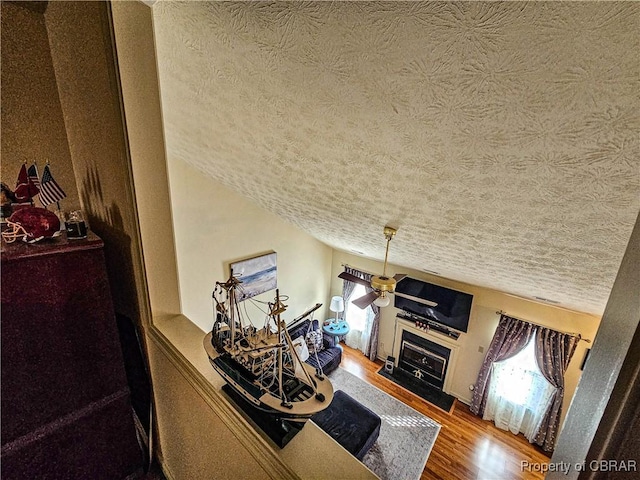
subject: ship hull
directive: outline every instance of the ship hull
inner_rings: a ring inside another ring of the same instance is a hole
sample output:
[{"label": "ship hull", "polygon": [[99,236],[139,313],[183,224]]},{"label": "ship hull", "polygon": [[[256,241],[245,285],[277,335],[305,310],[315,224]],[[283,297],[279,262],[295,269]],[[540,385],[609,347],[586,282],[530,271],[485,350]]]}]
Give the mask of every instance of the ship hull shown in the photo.
[{"label": "ship hull", "polygon": [[220,374],[230,388],[252,407],[281,419],[297,422],[303,422],[314,414],[324,409],[330,404],[333,397],[333,388],[329,380],[324,377],[318,377],[313,367],[305,363],[300,363],[315,384],[315,390],[299,378],[293,380],[284,385],[288,401],[285,405],[280,397],[260,386],[253,375],[236,362],[229,353],[221,353],[212,346],[212,335],[210,331],[203,340],[204,347],[214,370]]}]

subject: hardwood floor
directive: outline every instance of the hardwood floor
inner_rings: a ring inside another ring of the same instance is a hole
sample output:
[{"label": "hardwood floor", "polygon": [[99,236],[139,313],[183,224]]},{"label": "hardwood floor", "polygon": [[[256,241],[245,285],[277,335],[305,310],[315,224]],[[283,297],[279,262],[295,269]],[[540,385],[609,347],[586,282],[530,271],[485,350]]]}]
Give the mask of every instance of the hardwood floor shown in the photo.
[{"label": "hardwood floor", "polygon": [[521,434],[517,436],[496,428],[492,422],[485,421],[470,412],[469,407],[458,400],[451,414],[446,413],[377,373],[382,366],[382,361],[371,362],[359,351],[342,344],[344,352],[341,367],[389,394],[442,425],[441,429],[420,480],[440,479],[444,480],[461,479],[488,480],[543,479],[544,475],[522,467],[522,462],[538,466],[549,462],[549,457],[538,447],[529,443]]}]

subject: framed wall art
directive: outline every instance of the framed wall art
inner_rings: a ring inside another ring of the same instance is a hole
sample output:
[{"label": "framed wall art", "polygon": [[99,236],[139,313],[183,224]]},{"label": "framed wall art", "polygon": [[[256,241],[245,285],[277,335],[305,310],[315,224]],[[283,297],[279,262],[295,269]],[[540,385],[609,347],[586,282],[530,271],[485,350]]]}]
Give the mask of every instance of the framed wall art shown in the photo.
[{"label": "framed wall art", "polygon": [[238,291],[238,300],[242,301],[260,294],[277,288],[277,261],[276,252],[266,254],[229,264],[234,276],[242,282]]}]

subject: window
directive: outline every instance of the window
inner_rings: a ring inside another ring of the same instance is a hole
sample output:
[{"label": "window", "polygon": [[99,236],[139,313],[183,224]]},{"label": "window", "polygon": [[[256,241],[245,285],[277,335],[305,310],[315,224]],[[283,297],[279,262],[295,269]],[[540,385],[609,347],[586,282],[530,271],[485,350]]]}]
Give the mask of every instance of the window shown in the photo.
[{"label": "window", "polygon": [[510,431],[515,434],[522,432],[531,441],[535,435],[546,411],[555,389],[546,379],[539,369],[535,356],[535,334],[526,346],[513,357],[493,364],[488,396],[485,411],[483,418],[487,420],[493,420],[497,427]]},{"label": "window", "polygon": [[366,295],[365,286],[357,284],[352,293],[346,308],[345,318],[351,330],[362,332],[364,331],[367,323],[368,312],[372,312],[369,307],[363,310],[352,303],[352,301]]},{"label": "window", "polygon": [[350,329],[349,333],[345,336],[345,343],[349,346],[364,352],[369,340],[374,314],[371,308],[362,309],[352,303],[352,301],[365,295],[366,291],[363,285],[357,284],[354,289],[346,306],[345,311],[345,319],[349,325]]}]

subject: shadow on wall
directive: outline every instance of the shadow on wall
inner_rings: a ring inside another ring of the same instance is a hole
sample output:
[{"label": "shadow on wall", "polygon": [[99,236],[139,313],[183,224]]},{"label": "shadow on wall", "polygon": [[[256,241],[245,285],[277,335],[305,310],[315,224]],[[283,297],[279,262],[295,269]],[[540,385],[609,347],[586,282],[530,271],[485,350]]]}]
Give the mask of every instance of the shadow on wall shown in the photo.
[{"label": "shadow on wall", "polygon": [[95,165],[90,165],[81,183],[81,197],[90,229],[103,239],[105,260],[116,317],[128,383],[131,391],[132,406],[148,438],[150,427],[151,388],[149,371],[144,353],[139,301],[137,292],[131,247],[131,236],[127,233],[120,207],[113,201],[109,206],[105,202],[98,170]]},{"label": "shadow on wall", "polygon": [[106,204],[103,194],[98,170],[95,165],[91,165],[81,183],[81,196],[89,226],[104,241],[106,262],[112,295],[116,311],[136,320],[140,320],[140,308],[137,293],[131,248],[131,238],[126,230],[120,208],[116,203]]}]

